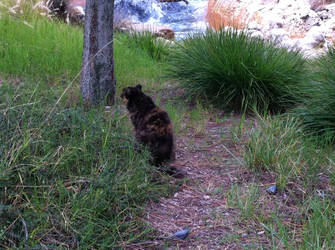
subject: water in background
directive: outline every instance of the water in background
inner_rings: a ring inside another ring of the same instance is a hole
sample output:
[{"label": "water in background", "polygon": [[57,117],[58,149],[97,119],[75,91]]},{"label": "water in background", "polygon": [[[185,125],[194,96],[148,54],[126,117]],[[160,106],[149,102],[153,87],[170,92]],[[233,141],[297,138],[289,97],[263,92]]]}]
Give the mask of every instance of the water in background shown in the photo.
[{"label": "water in background", "polygon": [[133,23],[141,23],[159,25],[165,25],[171,27],[174,31],[177,38],[185,37],[187,33],[204,31],[206,27],[205,17],[207,8],[208,0],[188,0],[189,4],[182,2],[165,2],[161,3],[155,0],[115,0],[115,11],[122,12],[122,14],[128,18],[130,18]]}]

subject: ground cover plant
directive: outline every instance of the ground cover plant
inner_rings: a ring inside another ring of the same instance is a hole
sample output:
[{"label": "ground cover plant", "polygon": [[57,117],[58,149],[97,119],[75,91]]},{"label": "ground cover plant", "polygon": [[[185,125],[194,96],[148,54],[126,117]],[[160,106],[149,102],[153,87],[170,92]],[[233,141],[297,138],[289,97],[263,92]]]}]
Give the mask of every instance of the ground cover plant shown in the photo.
[{"label": "ground cover plant", "polygon": [[331,47],[326,54],[315,60],[313,64],[313,76],[309,84],[302,89],[304,93],[305,98],[301,100],[301,104],[293,112],[295,116],[302,120],[303,125],[312,135],[321,137],[331,143],[335,143],[335,47]]},{"label": "ground cover plant", "polygon": [[292,106],[300,92],[299,91],[301,81],[306,74],[305,67],[305,61],[302,55],[296,51],[278,47],[274,42],[266,41],[258,37],[252,37],[244,31],[240,31],[226,28],[216,32],[209,30],[204,34],[193,35],[179,43],[179,45],[173,52],[169,61],[170,66],[167,75],[168,78],[178,79],[191,96],[199,96],[222,107],[227,107],[238,111],[249,110],[255,105],[259,111],[267,110],[276,111],[281,111]]}]

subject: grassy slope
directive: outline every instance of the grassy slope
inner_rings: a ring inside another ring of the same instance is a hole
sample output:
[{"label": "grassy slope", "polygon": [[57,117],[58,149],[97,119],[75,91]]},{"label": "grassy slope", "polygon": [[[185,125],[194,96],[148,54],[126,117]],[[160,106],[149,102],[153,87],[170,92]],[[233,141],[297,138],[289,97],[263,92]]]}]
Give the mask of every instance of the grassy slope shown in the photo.
[{"label": "grassy slope", "polygon": [[[26,19],[32,27],[23,23],[23,19],[14,17],[2,16],[0,20],[0,76],[3,82],[0,86],[0,190],[0,247],[39,247],[43,244],[49,247],[108,248],[148,236],[149,229],[144,228],[141,222],[137,217],[146,201],[155,199],[160,195],[167,194],[167,186],[155,183],[152,178],[158,174],[148,166],[146,151],[140,154],[134,153],[134,143],[127,116],[121,112],[118,105],[108,112],[101,106],[84,113],[80,104],[79,80],[75,76],[80,72],[83,34],[81,29],[39,18]],[[144,84],[149,87],[156,86],[162,67],[150,58],[145,51],[132,49],[122,42],[125,38],[116,34],[115,45],[115,63],[118,90],[127,85]],[[74,78],[74,83],[59,104],[55,104],[60,95]]]}]

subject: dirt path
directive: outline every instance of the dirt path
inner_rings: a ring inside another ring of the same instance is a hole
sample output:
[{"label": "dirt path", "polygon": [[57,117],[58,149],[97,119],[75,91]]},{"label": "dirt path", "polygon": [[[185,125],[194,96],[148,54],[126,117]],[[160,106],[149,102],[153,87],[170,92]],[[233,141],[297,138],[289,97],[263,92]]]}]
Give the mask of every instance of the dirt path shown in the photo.
[{"label": "dirt path", "polygon": [[176,155],[176,161],[172,164],[187,173],[187,179],[176,193],[172,197],[162,198],[158,203],[151,203],[146,212],[145,221],[159,232],[162,238],[170,236],[179,230],[189,227],[191,231],[186,240],[157,240],[139,248],[154,248],[201,249],[244,249],[256,248],[266,243],[264,232],[259,232],[250,225],[249,230],[245,231],[246,225],[241,225],[239,210],[229,206],[227,200],[227,196],[233,185],[238,182],[238,176],[241,170],[240,153],[236,145],[231,138],[231,128],[239,118],[232,117],[219,124],[213,121],[207,121],[203,135],[197,135],[191,130],[184,136],[177,136],[176,141],[177,146]]}]

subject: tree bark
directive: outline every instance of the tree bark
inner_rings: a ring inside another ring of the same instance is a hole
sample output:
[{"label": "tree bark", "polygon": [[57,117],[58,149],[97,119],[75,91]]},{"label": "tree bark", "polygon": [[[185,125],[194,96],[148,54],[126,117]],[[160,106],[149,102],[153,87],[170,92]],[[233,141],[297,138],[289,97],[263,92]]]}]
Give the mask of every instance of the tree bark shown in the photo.
[{"label": "tree bark", "polygon": [[98,104],[106,98],[107,104],[110,105],[114,103],[115,89],[116,82],[114,75],[113,46],[113,22],[114,0],[86,0],[86,7],[84,33],[84,43],[82,63],[81,90],[85,106],[87,107]]}]

